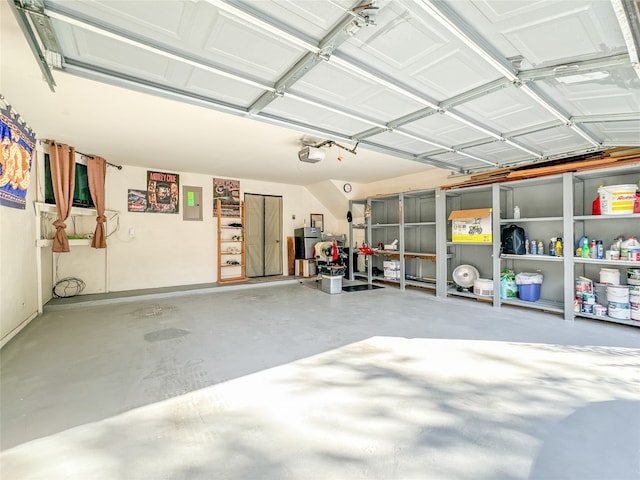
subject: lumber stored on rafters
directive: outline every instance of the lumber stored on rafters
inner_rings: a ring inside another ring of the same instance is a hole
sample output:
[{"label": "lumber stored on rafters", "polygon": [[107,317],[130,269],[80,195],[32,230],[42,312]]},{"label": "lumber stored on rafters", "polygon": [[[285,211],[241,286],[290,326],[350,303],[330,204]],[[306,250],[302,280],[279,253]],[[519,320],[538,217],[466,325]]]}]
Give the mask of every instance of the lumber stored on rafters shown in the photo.
[{"label": "lumber stored on rafters", "polygon": [[540,177],[568,172],[595,170],[617,166],[640,164],[640,148],[632,147],[619,147],[590,155],[586,155],[565,159],[561,161],[556,160],[544,163],[532,164],[526,166],[500,169],[473,175],[466,181],[441,187],[445,189],[450,189],[484,185]]}]

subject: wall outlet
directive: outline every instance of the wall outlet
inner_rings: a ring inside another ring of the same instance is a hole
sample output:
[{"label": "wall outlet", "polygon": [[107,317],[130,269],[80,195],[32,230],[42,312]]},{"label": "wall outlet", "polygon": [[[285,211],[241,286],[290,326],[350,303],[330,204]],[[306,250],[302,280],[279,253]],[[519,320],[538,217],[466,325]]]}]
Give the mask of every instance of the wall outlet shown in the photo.
[{"label": "wall outlet", "polygon": [[133,228],[129,228],[129,237],[131,238],[135,238],[136,234],[135,229]]}]

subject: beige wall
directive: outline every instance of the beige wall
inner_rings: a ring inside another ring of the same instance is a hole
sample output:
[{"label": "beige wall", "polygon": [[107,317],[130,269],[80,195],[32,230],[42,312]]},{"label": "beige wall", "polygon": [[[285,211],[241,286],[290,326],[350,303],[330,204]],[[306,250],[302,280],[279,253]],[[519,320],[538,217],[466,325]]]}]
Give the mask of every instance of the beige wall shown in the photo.
[{"label": "beige wall", "polygon": [[27,208],[23,210],[0,206],[0,346],[4,344],[24,326],[30,320],[36,316],[38,307],[37,296],[36,256],[39,252],[35,245],[35,218],[32,204],[35,198],[35,189],[29,188],[27,198]]},{"label": "beige wall", "polygon": [[[95,293],[217,282],[217,255],[216,220],[213,216],[213,189],[211,176],[178,171],[181,185],[198,186],[203,187],[203,221],[183,221],[181,212],[177,214],[127,213],[127,192],[128,188],[145,189],[147,169],[125,166],[121,171],[109,167],[106,192],[108,209],[119,212],[117,222],[110,222],[106,262],[102,253],[85,246],[72,247],[72,252],[53,259],[59,272],[58,277],[75,276],[82,278],[88,286],[84,293]],[[310,213],[323,213],[328,226],[335,229],[336,219],[303,187],[240,179],[241,195],[248,193],[283,196],[283,273],[287,271],[286,236],[293,235],[293,229],[303,225],[304,218],[308,220]],[[135,230],[135,237],[129,237],[130,228]]]},{"label": "beige wall", "polygon": [[[36,236],[34,202],[44,196],[41,182],[31,181],[26,211],[0,207],[0,266],[2,273],[0,287],[0,321],[2,344],[6,342],[38,313],[38,297],[37,258],[41,257],[41,300],[43,304],[51,299],[51,291],[55,280],[69,276],[81,278],[86,284],[85,294],[216,282],[217,278],[216,224],[213,214],[213,197],[212,176],[178,171],[181,185],[203,186],[204,213],[202,222],[182,221],[182,213],[175,215],[127,212],[127,192],[128,188],[145,189],[147,168],[125,166],[122,170],[108,168],[106,187],[106,209],[119,212],[117,222],[110,222],[107,252],[84,246],[73,246],[68,254],[51,254],[51,247],[35,248]],[[309,223],[309,213],[324,213],[325,231],[337,234],[348,233],[348,225],[345,219],[349,198],[363,198],[380,194],[430,188],[462,179],[449,179],[446,172],[434,170],[423,174],[397,178],[365,185],[354,184],[354,190],[348,196],[342,192],[342,182],[327,182],[306,187],[241,179],[241,192],[283,196],[283,273],[287,272],[286,236],[293,236],[294,229]],[[76,224],[76,232],[92,231],[94,225],[92,217]],[[129,228],[135,229],[135,238],[129,236]],[[43,169],[35,167],[34,178]],[[67,222],[70,232],[73,222]]]},{"label": "beige wall", "polygon": [[[215,282],[217,278],[216,222],[213,216],[213,181],[211,176],[178,171],[181,185],[203,186],[204,213],[202,222],[182,221],[182,213],[171,215],[127,212],[127,192],[128,188],[145,189],[147,169],[126,166],[121,170],[108,168],[106,187],[106,209],[119,212],[118,221],[109,223],[108,249],[104,251],[85,246],[72,245],[70,253],[52,254],[50,246],[36,247],[36,216],[33,203],[44,196],[42,187],[36,180],[38,171],[37,162],[32,171],[33,179],[28,195],[28,208],[23,210],[0,207],[0,266],[2,273],[0,284],[0,323],[2,344],[37,315],[38,300],[37,257],[41,258],[42,271],[41,286],[43,304],[50,300],[54,280],[66,277],[78,277],[86,283],[85,294]],[[347,233],[345,223],[337,219],[306,187],[240,179],[241,192],[283,196],[283,273],[287,272],[286,236],[293,236],[293,230],[309,222],[310,213],[324,213],[326,230],[338,233]],[[93,218],[86,217],[76,222],[76,233],[92,232],[95,225]],[[129,228],[135,229],[135,238],[129,236]],[[68,231],[73,229],[73,222],[67,221]]]}]

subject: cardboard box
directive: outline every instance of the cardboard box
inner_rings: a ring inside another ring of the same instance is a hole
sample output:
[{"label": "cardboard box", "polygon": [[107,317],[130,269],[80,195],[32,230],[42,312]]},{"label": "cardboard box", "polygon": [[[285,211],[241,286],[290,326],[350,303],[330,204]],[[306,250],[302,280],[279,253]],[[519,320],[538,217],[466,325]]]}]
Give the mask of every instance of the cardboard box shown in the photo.
[{"label": "cardboard box", "polygon": [[480,209],[473,209],[452,211],[448,219],[452,221],[452,241],[463,243],[492,243],[492,208],[482,208]]},{"label": "cardboard box", "polygon": [[384,279],[389,280],[400,280],[400,261],[384,261],[383,264]]},{"label": "cardboard box", "polygon": [[296,277],[310,277],[316,275],[316,265],[315,260],[311,260],[295,259],[295,268],[294,272]]}]

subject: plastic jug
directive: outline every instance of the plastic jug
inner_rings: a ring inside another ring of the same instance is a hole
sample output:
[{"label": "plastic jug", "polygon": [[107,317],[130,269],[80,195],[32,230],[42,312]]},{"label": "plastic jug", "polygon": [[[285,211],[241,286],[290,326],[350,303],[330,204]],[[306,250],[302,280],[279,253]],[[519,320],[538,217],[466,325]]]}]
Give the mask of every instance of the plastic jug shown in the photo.
[{"label": "plastic jug", "polygon": [[[592,215],[601,215],[600,195],[599,192],[595,199],[592,203]],[[600,188],[604,187],[600,184]]]},{"label": "plastic jug", "polygon": [[640,247],[640,244],[634,236],[630,236],[627,240],[621,242],[620,255],[620,260],[629,260],[629,249],[632,247]]}]

